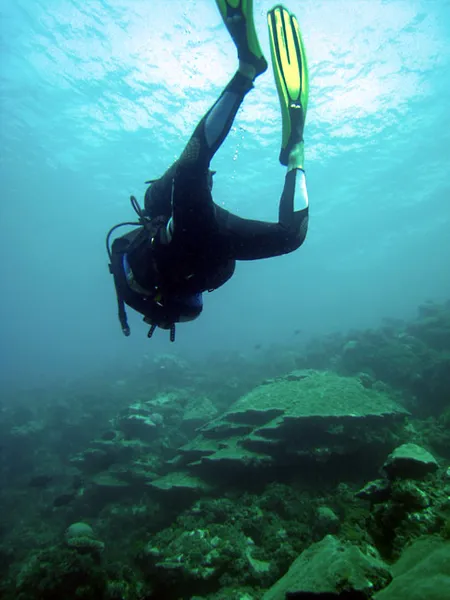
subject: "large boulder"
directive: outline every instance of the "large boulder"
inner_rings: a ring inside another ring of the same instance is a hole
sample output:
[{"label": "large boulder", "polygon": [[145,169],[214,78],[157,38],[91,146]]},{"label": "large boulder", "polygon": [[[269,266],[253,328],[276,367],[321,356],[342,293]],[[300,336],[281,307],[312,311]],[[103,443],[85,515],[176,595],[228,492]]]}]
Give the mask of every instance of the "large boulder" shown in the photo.
[{"label": "large boulder", "polygon": [[293,563],[286,574],[271,587],[263,596],[263,600],[283,600],[287,597],[307,598],[309,593],[320,599],[321,595],[334,594],[337,599],[341,593],[345,597],[352,593],[361,594],[361,598],[370,597],[374,591],[382,589],[391,581],[391,575],[389,569],[377,555],[375,550],[371,549],[365,553],[357,546],[339,540],[334,536],[328,535],[321,541],[314,544],[304,551]]},{"label": "large boulder", "polygon": [[383,470],[390,479],[403,478],[420,479],[429,474],[435,472],[438,468],[438,463],[431,453],[419,445],[412,443],[406,443],[396,448],[388,457],[383,466]]},{"label": "large boulder", "polygon": [[450,541],[445,541],[437,537],[428,537],[417,540],[407,548],[392,569],[394,580],[384,589],[373,596],[375,600],[450,600]]},{"label": "large boulder", "polygon": [[305,477],[308,470],[315,474],[318,465],[330,465],[330,472],[340,475],[337,463],[344,469],[355,471],[355,464],[364,465],[365,473],[370,472],[370,464],[374,464],[374,474],[378,469],[379,457],[392,449],[389,431],[399,428],[408,412],[384,391],[365,387],[358,378],[343,377],[331,372],[309,371],[294,372],[261,385],[236,401],[226,413],[200,428],[198,437],[181,447],[174,465],[208,478],[212,477],[224,482],[229,474],[235,480],[240,475],[247,477],[248,471],[257,470],[300,469]]}]

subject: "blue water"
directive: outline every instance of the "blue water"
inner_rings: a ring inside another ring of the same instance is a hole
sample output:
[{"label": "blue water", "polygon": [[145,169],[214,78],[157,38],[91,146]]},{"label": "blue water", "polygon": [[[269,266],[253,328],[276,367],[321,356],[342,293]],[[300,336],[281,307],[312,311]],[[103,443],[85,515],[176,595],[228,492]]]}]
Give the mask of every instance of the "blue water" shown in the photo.
[{"label": "blue water", "polygon": [[[231,349],[246,353],[256,344],[289,343],[298,328],[302,338],[329,331],[377,325],[383,317],[410,317],[422,301],[450,297],[450,186],[449,182],[450,136],[450,2],[443,0],[294,0],[289,6],[299,18],[309,56],[311,93],[306,134],[306,164],[311,213],[307,243],[290,256],[238,265],[234,278],[223,288],[207,296],[201,319],[178,327],[176,346],[170,345],[167,332],[159,331],[151,341],[146,340],[147,327],[130,310],[131,338],[124,339],[118,325],[112,280],[107,269],[104,236],[109,227],[132,216],[128,198],[134,193],[142,202],[146,179],[159,177],[181,151],[197,121],[216,98],[236,67],[235,51],[213,0],[112,0],[108,1],[16,0],[1,6],[1,272],[1,381],[28,383],[61,377],[83,377],[84,373],[118,363],[132,364],[146,355],[172,351],[188,356]],[[273,77],[269,69],[248,96],[228,138],[215,158],[215,201],[245,217],[276,220],[278,202],[284,179],[284,168],[279,165],[280,117]],[[255,0],[255,17],[264,50],[269,56],[265,14],[271,3],[267,0]]]}]

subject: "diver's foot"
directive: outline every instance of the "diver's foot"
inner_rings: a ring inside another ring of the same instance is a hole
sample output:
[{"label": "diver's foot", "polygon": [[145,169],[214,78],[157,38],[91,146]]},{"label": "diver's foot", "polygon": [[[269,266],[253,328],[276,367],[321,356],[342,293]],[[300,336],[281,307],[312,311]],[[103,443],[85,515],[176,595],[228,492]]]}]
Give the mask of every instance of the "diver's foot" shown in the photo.
[{"label": "diver's foot", "polygon": [[293,168],[303,168],[304,154],[304,145],[303,134],[305,122],[305,113],[301,104],[291,103],[288,108],[289,126],[289,136],[285,144],[280,153],[280,163],[288,166],[289,170]]},{"label": "diver's foot", "polygon": [[289,152],[287,162],[288,171],[295,169],[300,169],[304,170],[304,142],[302,141],[293,146]]},{"label": "diver's foot", "polygon": [[254,65],[250,63],[245,62],[241,60],[239,60],[239,65],[238,72],[240,73],[253,82],[260,73],[257,73]]},{"label": "diver's foot", "polygon": [[224,0],[216,0],[224,22],[237,48],[239,61],[239,72],[253,80],[267,70],[268,64],[261,49],[254,24],[252,2],[251,0],[245,3],[247,15],[242,6],[242,2],[238,2],[238,6],[232,6],[230,1]]},{"label": "diver's foot", "polygon": [[308,104],[309,80],[305,49],[296,17],[281,5],[277,5],[268,12],[269,39],[271,50],[273,70],[279,98],[282,118],[282,141],[279,159],[282,165],[292,168],[303,168],[303,134]]}]

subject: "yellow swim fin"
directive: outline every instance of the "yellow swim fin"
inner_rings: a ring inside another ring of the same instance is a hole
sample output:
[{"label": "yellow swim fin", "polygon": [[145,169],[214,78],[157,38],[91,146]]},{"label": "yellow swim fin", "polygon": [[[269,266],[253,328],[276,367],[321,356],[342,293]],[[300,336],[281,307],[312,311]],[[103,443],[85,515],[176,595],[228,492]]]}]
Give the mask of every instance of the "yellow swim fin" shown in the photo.
[{"label": "yellow swim fin", "polygon": [[253,0],[215,0],[220,12],[223,20],[237,48],[239,60],[252,68],[253,79],[259,75],[266,71],[268,65],[261,49],[255,27],[253,15]]},{"label": "yellow swim fin", "polygon": [[305,50],[297,19],[283,5],[275,5],[268,13],[269,36],[273,68],[282,114],[282,140],[280,156],[280,164],[293,166],[297,168],[303,168],[303,133],[308,103],[309,83],[308,71]]}]

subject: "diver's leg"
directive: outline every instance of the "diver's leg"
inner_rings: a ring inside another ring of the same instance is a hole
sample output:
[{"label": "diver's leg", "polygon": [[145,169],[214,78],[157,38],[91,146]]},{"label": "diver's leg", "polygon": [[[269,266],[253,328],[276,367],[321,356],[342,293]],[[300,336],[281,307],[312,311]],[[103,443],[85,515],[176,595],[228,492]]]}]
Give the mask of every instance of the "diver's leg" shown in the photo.
[{"label": "diver's leg", "polygon": [[217,100],[203,117],[197,126],[179,160],[179,166],[202,172],[207,171],[211,160],[229,132],[239,108],[245,96],[253,87],[252,80],[237,71]]},{"label": "diver's leg", "polygon": [[[209,170],[210,163],[214,155],[228,134],[241,104],[245,96],[252,88],[253,84],[251,79],[237,71],[216,101],[200,121],[194,131],[179,159],[166,172],[160,179],[154,181],[147,190],[145,197],[145,208],[147,215],[152,218],[163,214],[168,220],[172,215],[169,226],[169,237],[175,221],[175,212],[179,221],[183,212],[190,213],[197,211],[201,206],[211,219],[213,208],[211,194],[200,194],[195,201],[195,194],[187,194],[183,191],[196,186],[200,189],[210,190],[212,186],[212,174]],[[190,217],[195,215],[186,214],[186,219]],[[191,206],[194,200],[197,206]],[[205,196],[208,200],[205,205]]]},{"label": "diver's leg", "polygon": [[237,48],[239,63],[239,68],[218,99],[199,123],[194,133],[180,159],[180,164],[188,163],[190,167],[195,166],[201,170],[207,169],[212,158],[228,134],[238,110],[246,94],[252,89],[254,80],[267,70],[267,62],[264,57],[258,40],[253,17],[253,0],[216,0],[219,9],[225,24]]},{"label": "diver's leg", "polygon": [[199,123],[177,163],[176,174],[173,181],[172,200],[172,216],[167,229],[167,240],[170,241],[173,233],[178,226],[183,233],[194,224],[197,234],[201,222],[203,231],[214,225],[215,213],[211,193],[211,175],[209,168],[211,160],[229,133],[238,110],[246,94],[252,89],[254,80],[268,68],[260,47],[254,25],[252,0],[216,0],[224,22],[237,48],[239,61],[239,68],[216,101]]},{"label": "diver's leg", "polygon": [[279,206],[279,223],[288,230],[298,230],[299,223],[307,219],[309,204],[306,183],[306,178],[304,170],[299,168],[288,169],[285,178],[284,186]]},{"label": "diver's leg", "polygon": [[309,97],[309,75],[305,49],[297,18],[284,7],[278,4],[268,12],[268,24],[273,70],[280,104],[282,119],[282,142],[280,156],[280,163],[287,166],[287,171],[284,188],[279,207],[279,223],[303,241],[306,235],[308,219],[308,199],[304,169],[304,141],[303,136]]},{"label": "diver's leg", "polygon": [[229,132],[237,112],[246,94],[253,86],[252,81],[242,73],[237,72],[223,91],[218,99],[200,121],[178,161],[172,183],[171,198],[171,218],[168,223],[166,231],[166,242],[170,242],[178,231],[177,239],[185,238],[194,232],[199,244],[202,235],[215,229],[215,211],[211,193],[212,183],[212,174],[209,168],[211,160]]},{"label": "diver's leg", "polygon": [[305,176],[303,169],[288,169],[279,206],[279,223],[274,223],[245,219],[219,209],[219,219],[220,227],[229,242],[229,257],[238,260],[252,260],[273,257],[294,251],[303,243],[306,237],[308,224],[308,200]]}]

